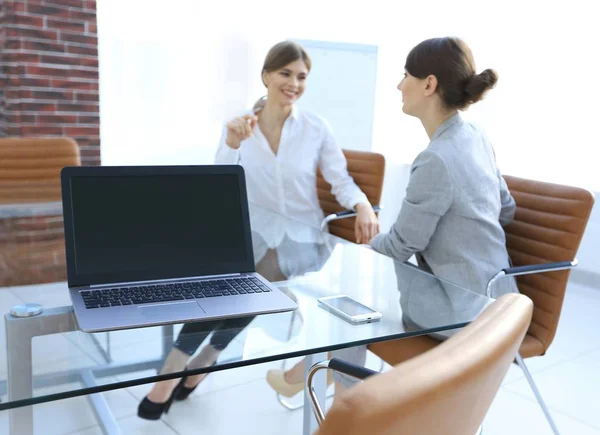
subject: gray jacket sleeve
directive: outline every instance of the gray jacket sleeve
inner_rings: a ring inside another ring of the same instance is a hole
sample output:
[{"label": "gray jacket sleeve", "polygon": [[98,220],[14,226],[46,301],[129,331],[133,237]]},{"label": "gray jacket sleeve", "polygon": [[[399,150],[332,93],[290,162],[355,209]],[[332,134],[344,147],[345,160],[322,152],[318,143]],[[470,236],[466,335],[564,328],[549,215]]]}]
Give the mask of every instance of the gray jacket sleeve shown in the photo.
[{"label": "gray jacket sleeve", "polygon": [[412,165],[410,177],[405,197],[398,218],[388,233],[376,236],[370,243],[374,250],[391,257],[400,262],[408,260],[414,253],[423,251],[429,243],[430,239],[435,231],[439,220],[449,209],[453,200],[453,190],[450,176],[446,164],[435,152],[427,150],[419,155]]},{"label": "gray jacket sleeve", "polygon": [[501,226],[505,226],[512,222],[515,212],[516,208],[516,204],[508,188],[506,183],[499,170],[497,170],[497,174],[499,179],[500,185],[500,189],[501,209],[499,219]]}]

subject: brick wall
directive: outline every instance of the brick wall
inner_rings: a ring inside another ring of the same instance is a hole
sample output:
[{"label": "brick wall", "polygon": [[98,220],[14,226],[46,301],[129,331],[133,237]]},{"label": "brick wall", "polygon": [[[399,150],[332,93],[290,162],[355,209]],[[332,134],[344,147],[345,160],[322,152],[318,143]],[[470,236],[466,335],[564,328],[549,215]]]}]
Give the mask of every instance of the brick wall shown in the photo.
[{"label": "brick wall", "polygon": [[0,280],[0,287],[62,281],[67,279],[62,216],[32,216],[28,217],[0,218]]},{"label": "brick wall", "polygon": [[[100,127],[96,2],[92,0],[0,0],[0,137],[13,136],[70,136],[79,143],[82,165],[100,165]],[[66,280],[66,275],[62,216],[41,216],[0,217],[0,286],[22,285]]]},{"label": "brick wall", "polygon": [[69,136],[75,139],[80,146],[82,164],[91,165],[100,164],[98,54],[97,43],[96,1],[92,0],[0,0],[0,136]]}]

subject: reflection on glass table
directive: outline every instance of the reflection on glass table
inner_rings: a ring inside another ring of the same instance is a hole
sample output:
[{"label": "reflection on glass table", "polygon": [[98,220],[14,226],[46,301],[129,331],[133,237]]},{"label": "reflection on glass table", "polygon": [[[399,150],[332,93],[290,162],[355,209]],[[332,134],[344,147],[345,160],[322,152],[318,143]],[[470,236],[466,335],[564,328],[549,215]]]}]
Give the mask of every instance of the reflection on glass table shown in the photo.
[{"label": "reflection on glass table", "polygon": [[[17,318],[5,313],[7,347],[2,349],[2,359],[7,361],[7,382],[0,383],[1,393],[8,391],[2,398],[0,410],[9,409],[11,433],[32,434],[32,409],[28,405],[88,394],[102,426],[108,430],[117,427],[102,396],[92,393],[196,375],[306,355],[307,367],[324,358],[326,352],[366,344],[424,334],[435,334],[441,337],[471,321],[491,300],[428,274],[409,263],[398,263],[367,248],[353,244],[289,218],[253,206],[253,244],[257,270],[298,304],[297,311],[262,315],[244,321],[244,328],[198,322],[90,334],[79,331],[69,303],[66,284],[39,285],[20,294],[24,299],[44,305],[43,314],[28,318]],[[188,353],[193,353],[218,333],[234,336],[213,365],[194,368],[190,361],[180,360],[174,370],[156,374],[163,367],[175,344],[183,335]],[[383,314],[382,320],[374,323],[352,325],[317,306],[318,297],[345,294]],[[304,433],[314,429],[310,406],[305,406]],[[294,228],[293,232],[307,235],[311,238],[298,241],[288,237],[285,228]],[[49,351],[55,363],[50,370],[41,361]],[[315,387],[324,395],[325,379]],[[54,339],[59,339],[65,346],[52,346]],[[16,293],[21,291],[16,287],[9,290]]]}]

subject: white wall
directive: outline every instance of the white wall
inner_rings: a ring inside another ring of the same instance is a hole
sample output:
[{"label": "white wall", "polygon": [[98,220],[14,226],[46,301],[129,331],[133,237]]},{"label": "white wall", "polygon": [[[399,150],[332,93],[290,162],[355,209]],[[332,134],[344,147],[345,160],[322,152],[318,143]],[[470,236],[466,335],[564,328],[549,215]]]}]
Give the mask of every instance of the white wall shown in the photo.
[{"label": "white wall", "polygon": [[[395,88],[402,75],[406,54],[417,43],[431,36],[460,35],[472,48],[479,69],[496,68],[501,79],[485,100],[471,108],[464,116],[481,124],[493,141],[501,170],[508,174],[582,186],[600,192],[600,173],[595,156],[600,140],[595,132],[600,96],[597,74],[600,68],[597,44],[600,38],[593,1],[546,2],[541,0],[490,2],[470,0],[415,2],[308,0],[296,4],[270,0],[216,2],[139,0],[98,0],[100,71],[101,144],[103,164],[190,164],[211,163],[223,122],[251,106],[264,91],[259,75],[266,51],[276,42],[288,38],[377,45],[378,57],[372,148],[386,155],[389,168],[410,163],[428,141],[420,122],[402,114],[400,95]],[[593,247],[600,239],[600,216],[596,224],[592,222],[582,246],[582,270],[594,264]],[[403,174],[388,170],[388,178],[398,180],[397,188],[386,188],[385,196],[403,194]],[[397,202],[385,201],[386,212],[395,215]],[[352,70],[337,73],[353,74]]]}]

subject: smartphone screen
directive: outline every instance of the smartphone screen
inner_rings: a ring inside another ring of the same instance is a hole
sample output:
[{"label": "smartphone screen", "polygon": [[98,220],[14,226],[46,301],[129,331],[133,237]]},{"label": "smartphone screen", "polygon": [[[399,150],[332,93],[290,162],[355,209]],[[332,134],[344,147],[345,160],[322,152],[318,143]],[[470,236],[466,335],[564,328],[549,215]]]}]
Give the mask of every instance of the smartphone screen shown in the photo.
[{"label": "smartphone screen", "polygon": [[333,307],[345,313],[350,316],[362,315],[363,314],[374,313],[375,311],[363,305],[358,302],[347,296],[343,296],[341,297],[329,299],[322,302]]}]

